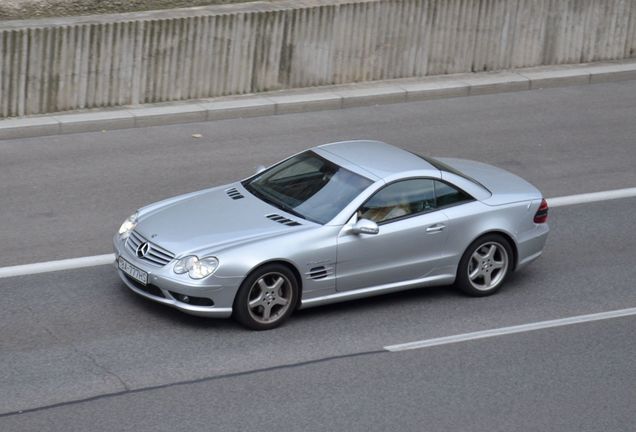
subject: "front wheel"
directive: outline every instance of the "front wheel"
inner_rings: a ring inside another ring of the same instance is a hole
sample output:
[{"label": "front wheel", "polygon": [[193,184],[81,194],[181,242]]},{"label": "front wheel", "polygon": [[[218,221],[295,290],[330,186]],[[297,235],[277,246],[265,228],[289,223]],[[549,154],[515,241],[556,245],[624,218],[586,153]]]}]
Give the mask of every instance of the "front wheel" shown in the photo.
[{"label": "front wheel", "polygon": [[234,318],[245,327],[255,330],[268,330],[279,326],[287,319],[292,312],[297,301],[298,291],[298,284],[294,275],[286,266],[278,264],[269,264],[256,270],[244,280],[237,294],[234,304]]},{"label": "front wheel", "polygon": [[489,234],[478,239],[467,248],[459,264],[455,285],[463,292],[472,296],[485,296],[493,294],[499,290],[512,268],[513,251],[508,240],[499,234]]}]

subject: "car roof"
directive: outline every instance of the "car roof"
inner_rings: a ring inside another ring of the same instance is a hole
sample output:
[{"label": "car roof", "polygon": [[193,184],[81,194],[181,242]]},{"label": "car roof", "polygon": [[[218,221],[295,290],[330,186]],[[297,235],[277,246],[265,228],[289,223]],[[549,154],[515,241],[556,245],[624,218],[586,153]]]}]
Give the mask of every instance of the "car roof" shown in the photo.
[{"label": "car roof", "polygon": [[345,141],[326,144],[316,147],[316,148],[336,156],[372,174],[376,177],[383,179],[392,175],[408,171],[430,171],[430,175],[435,176],[439,176],[439,170],[422,158],[412,153],[402,149],[385,143],[380,141],[368,140],[356,140],[352,141]]}]

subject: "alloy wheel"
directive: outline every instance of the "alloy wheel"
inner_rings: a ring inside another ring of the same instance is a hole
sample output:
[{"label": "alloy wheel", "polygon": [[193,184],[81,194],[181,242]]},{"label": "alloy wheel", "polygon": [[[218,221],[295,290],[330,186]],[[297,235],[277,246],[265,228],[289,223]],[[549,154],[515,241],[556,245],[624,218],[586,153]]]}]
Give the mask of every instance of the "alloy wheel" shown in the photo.
[{"label": "alloy wheel", "polygon": [[248,311],[252,319],[261,324],[271,324],[283,317],[292,304],[293,291],[289,279],[283,274],[276,272],[271,272],[263,275],[252,284],[248,296]]},{"label": "alloy wheel", "polygon": [[507,272],[509,264],[509,260],[508,253],[504,246],[497,242],[491,241],[480,245],[476,249],[472,254],[468,262],[468,278],[470,283],[476,290],[483,291],[488,291],[497,287],[504,278]]}]

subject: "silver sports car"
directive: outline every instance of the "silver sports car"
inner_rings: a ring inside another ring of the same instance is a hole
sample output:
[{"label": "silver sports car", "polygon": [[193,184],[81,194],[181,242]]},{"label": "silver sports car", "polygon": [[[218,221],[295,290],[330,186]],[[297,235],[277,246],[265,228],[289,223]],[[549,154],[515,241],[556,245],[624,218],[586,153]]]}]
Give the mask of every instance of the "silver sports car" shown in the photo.
[{"label": "silver sports car", "polygon": [[483,296],[496,293],[512,270],[520,269],[540,256],[549,230],[547,220],[548,207],[539,190],[521,178],[499,168],[470,160],[423,157],[378,141],[346,141],[318,146],[293,156],[242,181],[171,198],[139,209],[124,222],[114,238],[116,268],[125,285],[137,294],[191,314],[209,317],[231,317],[251,329],[270,329],[283,323],[294,310],[413,288],[452,284],[468,295]]}]

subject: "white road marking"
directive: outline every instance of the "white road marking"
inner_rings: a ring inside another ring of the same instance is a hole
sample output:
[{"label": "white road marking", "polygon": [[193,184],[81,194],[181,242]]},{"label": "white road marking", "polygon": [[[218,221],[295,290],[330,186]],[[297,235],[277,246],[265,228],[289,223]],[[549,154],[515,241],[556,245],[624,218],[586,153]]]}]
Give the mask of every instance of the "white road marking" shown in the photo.
[{"label": "white road marking", "polygon": [[[110,264],[114,261],[114,254],[103,255],[75,258],[7,267],[0,267],[0,279],[3,278],[66,270]],[[586,203],[625,198],[636,197],[636,187],[629,188],[582,194],[550,198],[547,199],[550,208]]]},{"label": "white road marking", "polygon": [[636,187],[632,188],[629,188],[582,194],[550,198],[547,199],[549,207],[557,207],[602,201],[609,200],[636,197]]},{"label": "white road marking", "polygon": [[106,254],[104,255],[92,256],[59,260],[30,264],[5,267],[0,268],[0,278],[4,278],[50,272],[96,266],[110,264],[114,262],[114,254]]},{"label": "white road marking", "polygon": [[395,345],[385,346],[384,349],[388,351],[394,352],[417,349],[487,338],[518,333],[528,332],[538,330],[609,319],[636,315],[636,308],[624,309],[585,315],[576,316],[553,320],[537,322],[509,327],[505,327],[481,331],[423,340]]}]

